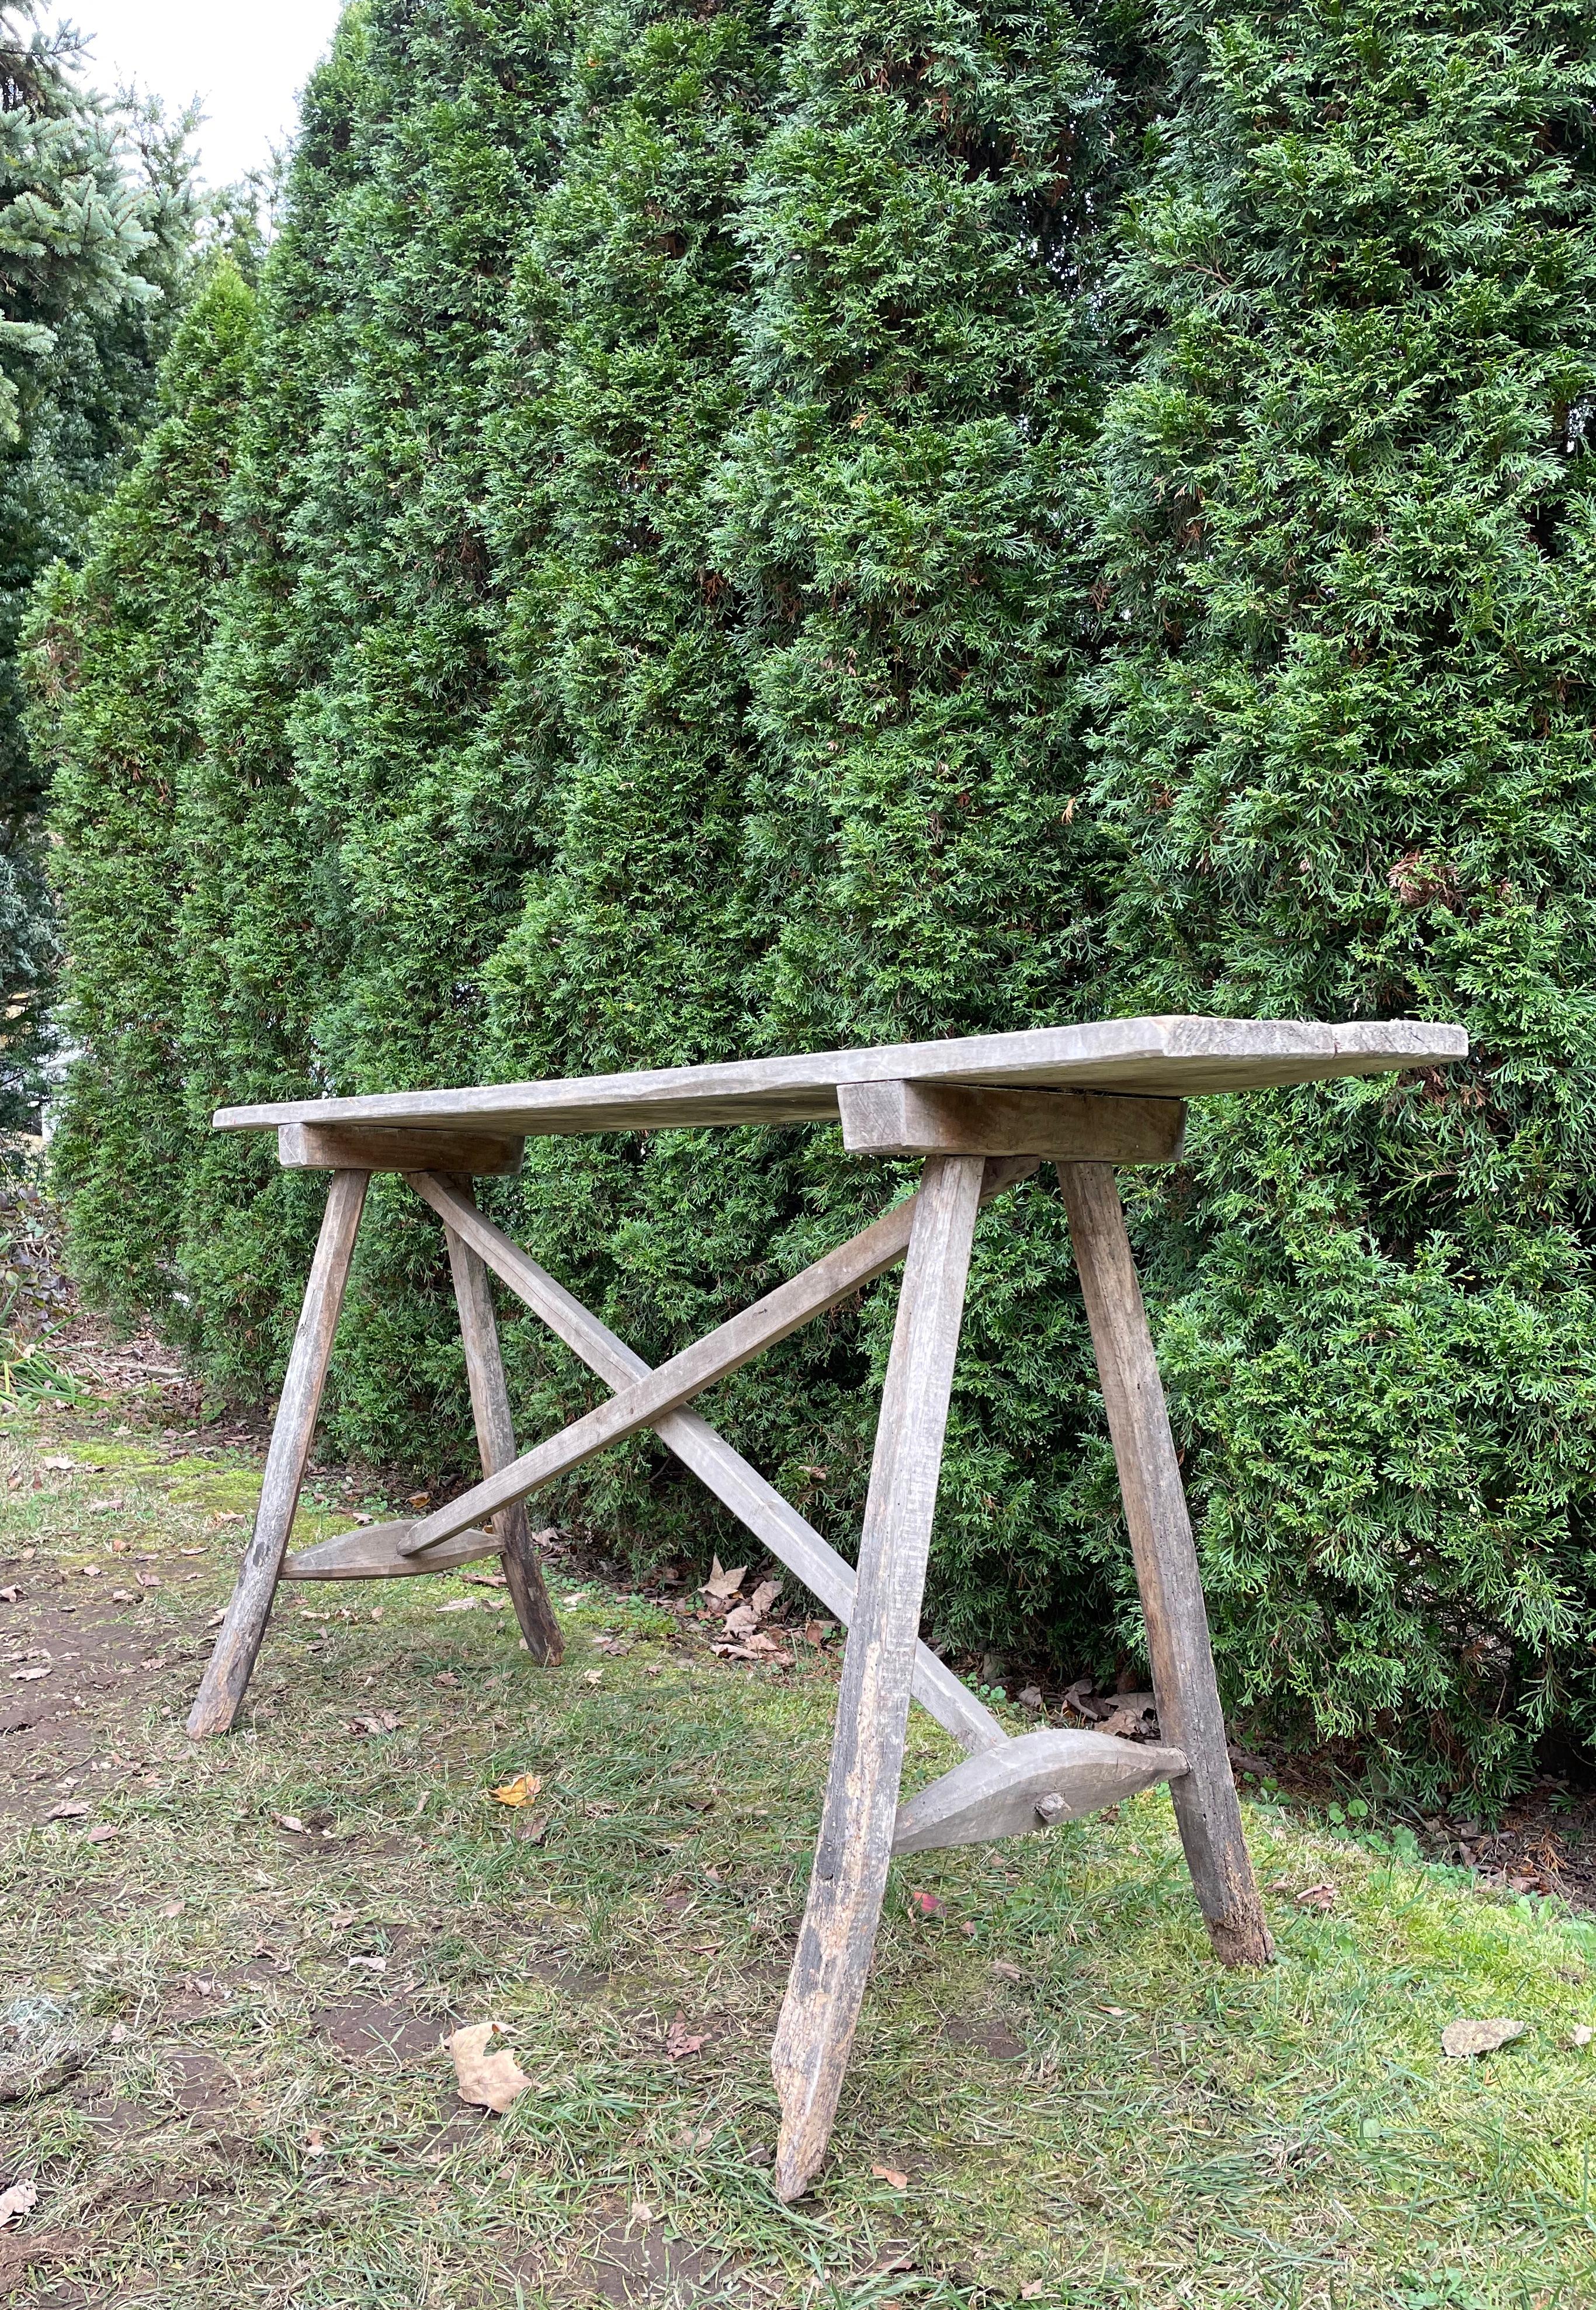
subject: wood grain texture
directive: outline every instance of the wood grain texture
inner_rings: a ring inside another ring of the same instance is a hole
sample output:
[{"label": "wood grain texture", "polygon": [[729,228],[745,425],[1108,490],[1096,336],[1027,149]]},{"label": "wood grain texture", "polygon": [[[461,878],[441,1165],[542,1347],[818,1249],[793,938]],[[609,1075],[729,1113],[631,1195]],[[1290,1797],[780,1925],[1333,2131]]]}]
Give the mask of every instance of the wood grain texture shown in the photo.
[{"label": "wood grain texture", "polygon": [[363,1169],[335,1172],[330,1184],[324,1218],[278,1406],[256,1518],[234,1591],[187,1722],[188,1734],[196,1740],[229,1730],[258,1654],[284,1557],[314,1432],[369,1177]]},{"label": "wood grain texture", "polygon": [[934,1156],[927,1159],[915,1214],[879,1420],[863,1531],[854,1617],[846,1644],[826,1795],[804,1918],[770,2058],[783,2114],[774,2184],[784,2201],[799,2197],[824,2158],[862,2002],[889,1862],[904,1750],[910,1682],[981,1177],[980,1159]]},{"label": "wood grain texture", "polygon": [[253,1129],[297,1123],[374,1123],[403,1127],[473,1123],[517,1135],[835,1120],[838,1084],[903,1079],[973,1084],[1089,1088],[1175,1098],[1453,1063],[1468,1054],[1464,1030],[1436,1022],[1401,1020],[1330,1026],[1309,1022],[1214,1019],[1174,1015],[570,1080],[500,1084],[223,1107],[213,1117],[218,1130]]},{"label": "wood grain texture", "polygon": [[[485,1475],[494,1475],[516,1458],[514,1430],[488,1269],[475,1250],[453,1229],[446,1226],[446,1236],[464,1350],[479,1454]],[[540,1665],[557,1666],[564,1657],[564,1637],[548,1594],[523,1500],[516,1500],[499,1511],[493,1524],[503,1557],[507,1585],[530,1656]]]},{"label": "wood grain texture", "polygon": [[1242,1826],[1215,1675],[1199,1566],[1159,1374],[1114,1174],[1105,1166],[1070,1164],[1059,1171],[1114,1447],[1145,1620],[1161,1737],[1187,1758],[1188,1773],[1172,1786],[1172,1798],[1193,1884],[1217,1955],[1229,1966],[1267,1963],[1272,1950]]},{"label": "wood grain texture", "polygon": [[837,1093],[845,1147],[850,1153],[903,1156],[935,1152],[976,1155],[1028,1154],[1053,1160],[1093,1160],[1137,1165],[1174,1162],[1183,1148],[1185,1110],[1182,1101],[1088,1092],[938,1085],[900,1081],[883,1083],[840,1085]]},{"label": "wood grain texture", "polygon": [[[1010,1740],[1001,1748],[967,1759],[898,1807],[890,1849],[898,1855],[1025,1834],[1097,1811],[1164,1779],[1175,1779],[1187,1769],[1184,1755],[1174,1748],[1131,1741],[1080,1729],[1042,1730]],[[1042,1817],[1037,1804],[1047,1798],[1058,1799]]]},{"label": "wood grain texture", "polygon": [[412,1529],[409,1521],[396,1521],[356,1528],[287,1556],[279,1576],[284,1581],[328,1581],[419,1576],[447,1572],[476,1560],[500,1554],[500,1541],[494,1531],[467,1530],[420,1559],[401,1555],[397,1542]]},{"label": "wood grain texture", "polygon": [[[405,1552],[419,1552],[581,1464],[598,1452],[656,1420],[880,1276],[905,1256],[917,1202],[913,1197],[627,1389],[433,1514],[417,1521]],[[978,1194],[983,1168],[977,1160],[974,1174]]]},{"label": "wood grain texture", "polygon": [[403,1130],[389,1126],[291,1123],[278,1129],[278,1159],[282,1168],[403,1171],[421,1165],[438,1171],[469,1176],[507,1176],[521,1169],[525,1142],[519,1137],[464,1129]]},{"label": "wood grain texture", "polygon": [[[787,1500],[698,1412],[680,1408],[652,1423],[659,1437],[846,1628],[854,1616],[854,1571]],[[620,1390],[650,1376],[648,1364],[447,1181],[417,1174],[409,1182],[500,1279],[611,1388]],[[912,1690],[916,1700],[972,1753],[1004,1742],[1007,1737],[998,1719],[933,1653],[916,1645]],[[983,1175],[984,1202],[1034,1167],[989,1164]],[[408,1569],[424,1573],[453,1542],[445,1542],[423,1558],[404,1559]]]}]

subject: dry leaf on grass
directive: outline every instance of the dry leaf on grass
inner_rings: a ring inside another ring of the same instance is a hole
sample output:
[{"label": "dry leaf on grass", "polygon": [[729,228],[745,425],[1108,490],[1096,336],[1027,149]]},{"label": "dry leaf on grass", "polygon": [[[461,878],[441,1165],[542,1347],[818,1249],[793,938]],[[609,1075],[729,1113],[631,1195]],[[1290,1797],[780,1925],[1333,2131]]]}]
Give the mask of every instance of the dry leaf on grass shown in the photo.
[{"label": "dry leaf on grass", "polygon": [[18,2180],[0,2193],[0,2229],[4,2228],[32,2210],[37,2201],[38,2193],[36,2185],[30,2181]]},{"label": "dry leaf on grass", "polygon": [[358,1717],[349,1721],[346,1729],[350,1735],[356,1738],[361,1738],[398,1730],[401,1720],[395,1713],[386,1713],[379,1716]]},{"label": "dry leaf on grass", "polygon": [[1596,2035],[1596,2030],[1586,2025],[1577,2025],[1571,2030],[1571,2043],[1578,2048],[1590,2045]]},{"label": "dry leaf on grass", "polygon": [[728,1570],[723,1568],[716,1555],[712,1560],[712,1570],[709,1579],[703,1584],[699,1592],[715,1602],[724,1601],[738,1593],[748,1569],[745,1564]]},{"label": "dry leaf on grass", "polygon": [[51,1820],[86,1818],[91,1809],[86,1803],[72,1802],[62,1802],[54,1806],[47,1816],[47,1819]]},{"label": "dry leaf on grass", "polygon": [[75,1463],[68,1457],[53,1456],[42,1458],[40,1464],[44,1469],[53,1471],[71,1471]]},{"label": "dry leaf on grass", "polygon": [[472,1597],[462,1599],[456,1597],[435,1608],[441,1615],[477,1610],[480,1599]]},{"label": "dry leaf on grass", "polygon": [[669,2024],[664,2040],[667,2055],[672,2060],[680,2060],[700,2050],[706,2041],[705,2036],[689,2034],[683,2012],[679,2010]]},{"label": "dry leaf on grass", "polygon": [[584,1672],[584,1680],[592,1685],[596,1685],[602,1679],[603,1672],[602,1668],[594,1668]]},{"label": "dry leaf on grass", "polygon": [[1449,2023],[1443,2030],[1441,2039],[1444,2054],[1450,2058],[1462,2058],[1496,2051],[1525,2034],[1527,2024],[1505,2018],[1481,2020],[1462,2019]]},{"label": "dry leaf on grass", "polygon": [[1031,2301],[1040,2299],[1046,2291],[1048,2282],[1045,2280],[1036,2280],[1021,2287],[1019,2297],[1022,2301]]},{"label": "dry leaf on grass", "polygon": [[906,2173],[881,2164],[872,2164],[871,2170],[872,2176],[884,2181],[895,2190],[903,2191],[908,2187],[908,2177]]},{"label": "dry leaf on grass", "polygon": [[1307,1887],[1295,1895],[1297,1906],[1326,1914],[1334,1906],[1339,1898],[1339,1889],[1331,1883],[1324,1882]]},{"label": "dry leaf on grass", "polygon": [[349,1969],[365,1969],[379,1975],[386,1974],[387,1967],[386,1958],[379,1956],[352,1956],[346,1960]]},{"label": "dry leaf on grass", "polygon": [[515,1808],[526,1807],[541,1792],[543,1785],[542,1776],[525,1770],[506,1783],[491,1789],[489,1793],[493,1800],[505,1806]]},{"label": "dry leaf on grass", "polygon": [[997,1959],[992,1962],[991,1970],[1001,1977],[1012,1983],[1020,1983],[1024,1977],[1021,1968],[1017,1965],[1008,1960]]},{"label": "dry leaf on grass", "polygon": [[550,1823],[550,1814],[542,1813],[515,1822],[511,1832],[519,1840],[540,1845],[546,1836]]},{"label": "dry leaf on grass", "polygon": [[117,1837],[120,1831],[112,1824],[100,1823],[86,1832],[85,1842],[93,1845],[102,1844]]},{"label": "dry leaf on grass", "polygon": [[12,1680],[33,1680],[48,1676],[52,1672],[50,1665],[46,1665],[18,1670],[12,1672]]},{"label": "dry leaf on grass", "polygon": [[915,1889],[911,1890],[907,1898],[907,1905],[912,1914],[928,1917],[939,1916],[945,1913],[945,1905],[932,1893]]},{"label": "dry leaf on grass", "polygon": [[446,2041],[456,2071],[458,2097],[464,2103],[504,2114],[533,2083],[508,2048],[489,2054],[487,2045],[499,2028],[497,2022],[490,2021],[456,2029]]},{"label": "dry leaf on grass", "polygon": [[21,1593],[20,1588],[14,1585],[0,1585],[0,1602],[13,1603],[19,1601]]}]

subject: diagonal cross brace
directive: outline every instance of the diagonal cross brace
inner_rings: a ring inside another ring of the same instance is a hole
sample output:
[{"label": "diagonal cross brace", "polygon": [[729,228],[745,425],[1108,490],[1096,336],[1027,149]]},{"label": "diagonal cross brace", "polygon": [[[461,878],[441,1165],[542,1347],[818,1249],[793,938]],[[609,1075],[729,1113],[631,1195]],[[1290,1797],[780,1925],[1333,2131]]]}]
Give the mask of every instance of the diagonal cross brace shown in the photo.
[{"label": "diagonal cross brace", "polygon": [[[398,1552],[412,1557],[478,1523],[674,1410],[893,1267],[905,1256],[919,1198],[915,1196],[681,1352],[427,1517],[417,1520]],[[982,1182],[983,1201],[1037,1167],[1033,1159],[990,1160]]]},{"label": "diagonal cross brace", "polygon": [[[805,1518],[698,1412],[678,1408],[652,1422],[660,1439],[847,1628],[853,1619],[856,1575]],[[628,1389],[650,1375],[646,1362],[441,1177],[421,1173],[407,1175],[412,1186],[507,1286],[609,1386]],[[1008,1739],[999,1721],[928,1647],[915,1646],[913,1697],[972,1754],[998,1746]],[[993,1183],[991,1166],[984,1191],[990,1196],[1032,1167],[1016,1164]]]}]

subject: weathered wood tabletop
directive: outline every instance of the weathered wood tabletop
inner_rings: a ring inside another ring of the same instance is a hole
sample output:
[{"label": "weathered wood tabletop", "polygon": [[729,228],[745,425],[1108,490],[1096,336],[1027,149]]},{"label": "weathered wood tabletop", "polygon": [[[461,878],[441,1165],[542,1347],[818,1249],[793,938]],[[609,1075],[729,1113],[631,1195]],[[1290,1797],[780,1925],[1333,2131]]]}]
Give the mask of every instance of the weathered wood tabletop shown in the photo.
[{"label": "weathered wood tabletop", "polygon": [[[275,1129],[282,1164],[334,1172],[245,1560],[188,1724],[195,1738],[230,1728],[264,1637],[278,1580],[414,1576],[498,1552],[533,1660],[557,1663],[563,1646],[524,1508],[529,1493],[625,1437],[648,1427],[848,1628],[832,1754],[807,1903],[771,2060],[784,2113],[774,2180],[782,2197],[800,2195],[824,2157],[855,2030],[892,1854],[1040,1830],[1167,1779],[1198,1901],[1218,1958],[1230,1965],[1264,1962],[1270,1948],[1230,1770],[1196,1552],[1114,1168],[1178,1159],[1187,1098],[1449,1065],[1468,1052],[1462,1029],[1427,1021],[1317,1023],[1168,1016],[579,1079],[279,1102],[218,1110],[218,1130]],[[1045,1162],[1056,1166],[1100,1376],[1146,1625],[1162,1745],[1136,1745],[1083,1730],[1044,1730],[1016,1739],[916,1635],[971,1249],[980,1208]],[[859,1234],[656,1369],[650,1366],[476,1208],[470,1179],[516,1172],[528,1136],[838,1122],[850,1153],[922,1159],[921,1187]],[[289,1541],[370,1173],[399,1171],[443,1221],[483,1471],[483,1480],[427,1517],[351,1532],[291,1557]],[[707,1387],[902,1261],[905,1265],[855,1570],[690,1404]],[[535,1312],[612,1392],[609,1400],[528,1451],[516,1452],[490,1275]],[[899,1786],[911,1696],[961,1742],[967,1759],[903,1804]]]}]

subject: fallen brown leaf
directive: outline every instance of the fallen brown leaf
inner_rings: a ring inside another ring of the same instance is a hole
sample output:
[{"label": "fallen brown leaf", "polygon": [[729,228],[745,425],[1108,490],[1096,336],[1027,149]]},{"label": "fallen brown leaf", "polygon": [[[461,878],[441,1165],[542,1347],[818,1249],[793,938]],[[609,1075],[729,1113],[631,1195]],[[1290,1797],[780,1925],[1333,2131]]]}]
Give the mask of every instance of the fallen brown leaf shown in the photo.
[{"label": "fallen brown leaf", "polygon": [[1481,2020],[1462,2019],[1448,2023],[1440,2034],[1444,2054],[1450,2058],[1462,2058],[1493,2052],[1526,2034],[1526,2023],[1504,2018]]},{"label": "fallen brown leaf", "polygon": [[458,2097],[469,2106],[486,2107],[503,2115],[533,2083],[507,2048],[490,2055],[486,2047],[499,2025],[490,2021],[458,2028],[446,2040],[456,2071]]},{"label": "fallen brown leaf", "polygon": [[505,1806],[515,1808],[526,1807],[541,1792],[543,1785],[542,1776],[529,1771],[525,1771],[506,1783],[491,1789],[489,1793],[493,1800]]},{"label": "fallen brown leaf", "polygon": [[774,1578],[759,1583],[749,1601],[749,1608],[758,1619],[762,1619],[769,1613],[782,1593],[783,1584],[780,1579]]},{"label": "fallen brown leaf", "polygon": [[712,1559],[711,1576],[701,1585],[699,1593],[716,1602],[728,1599],[738,1592],[746,1575],[747,1568],[745,1564],[727,1570],[722,1567],[717,1555]]},{"label": "fallen brown leaf", "polygon": [[1019,2298],[1023,2301],[1032,2301],[1041,2298],[1046,2290],[1048,2281],[1042,2280],[1036,2280],[1021,2287]]},{"label": "fallen brown leaf", "polygon": [[0,1585],[0,1602],[13,1603],[19,1601],[21,1593],[20,1588],[15,1585]]},{"label": "fallen brown leaf", "polygon": [[603,1673],[602,1668],[594,1668],[584,1672],[584,1680],[592,1685],[595,1685],[601,1680]]},{"label": "fallen brown leaf", "polygon": [[12,1680],[33,1680],[48,1676],[53,1672],[50,1665],[43,1665],[18,1670],[12,1672]]},{"label": "fallen brown leaf", "polygon": [[683,2013],[679,2010],[668,2026],[665,2037],[665,2051],[672,2061],[680,2060],[698,2051],[706,2042],[705,2035],[689,2035]]},{"label": "fallen brown leaf", "polygon": [[885,2181],[893,2189],[902,2191],[908,2187],[908,2176],[905,2172],[880,2164],[872,2164],[871,2170],[872,2176]]},{"label": "fallen brown leaf", "polygon": [[1308,1887],[1297,1893],[1295,1898],[1297,1906],[1326,1914],[1334,1907],[1339,1898],[1339,1889],[1333,1883],[1324,1882]]},{"label": "fallen brown leaf", "polygon": [[49,1820],[86,1818],[91,1809],[87,1803],[74,1802],[61,1802],[52,1808],[46,1818]]},{"label": "fallen brown leaf", "polygon": [[100,1823],[86,1832],[85,1842],[93,1845],[102,1844],[115,1837],[120,1833],[117,1826],[107,1823]]},{"label": "fallen brown leaf", "polygon": [[1011,1961],[997,1958],[992,1962],[991,1970],[1002,1977],[1012,1983],[1020,1983],[1024,1977],[1021,1968]]}]

